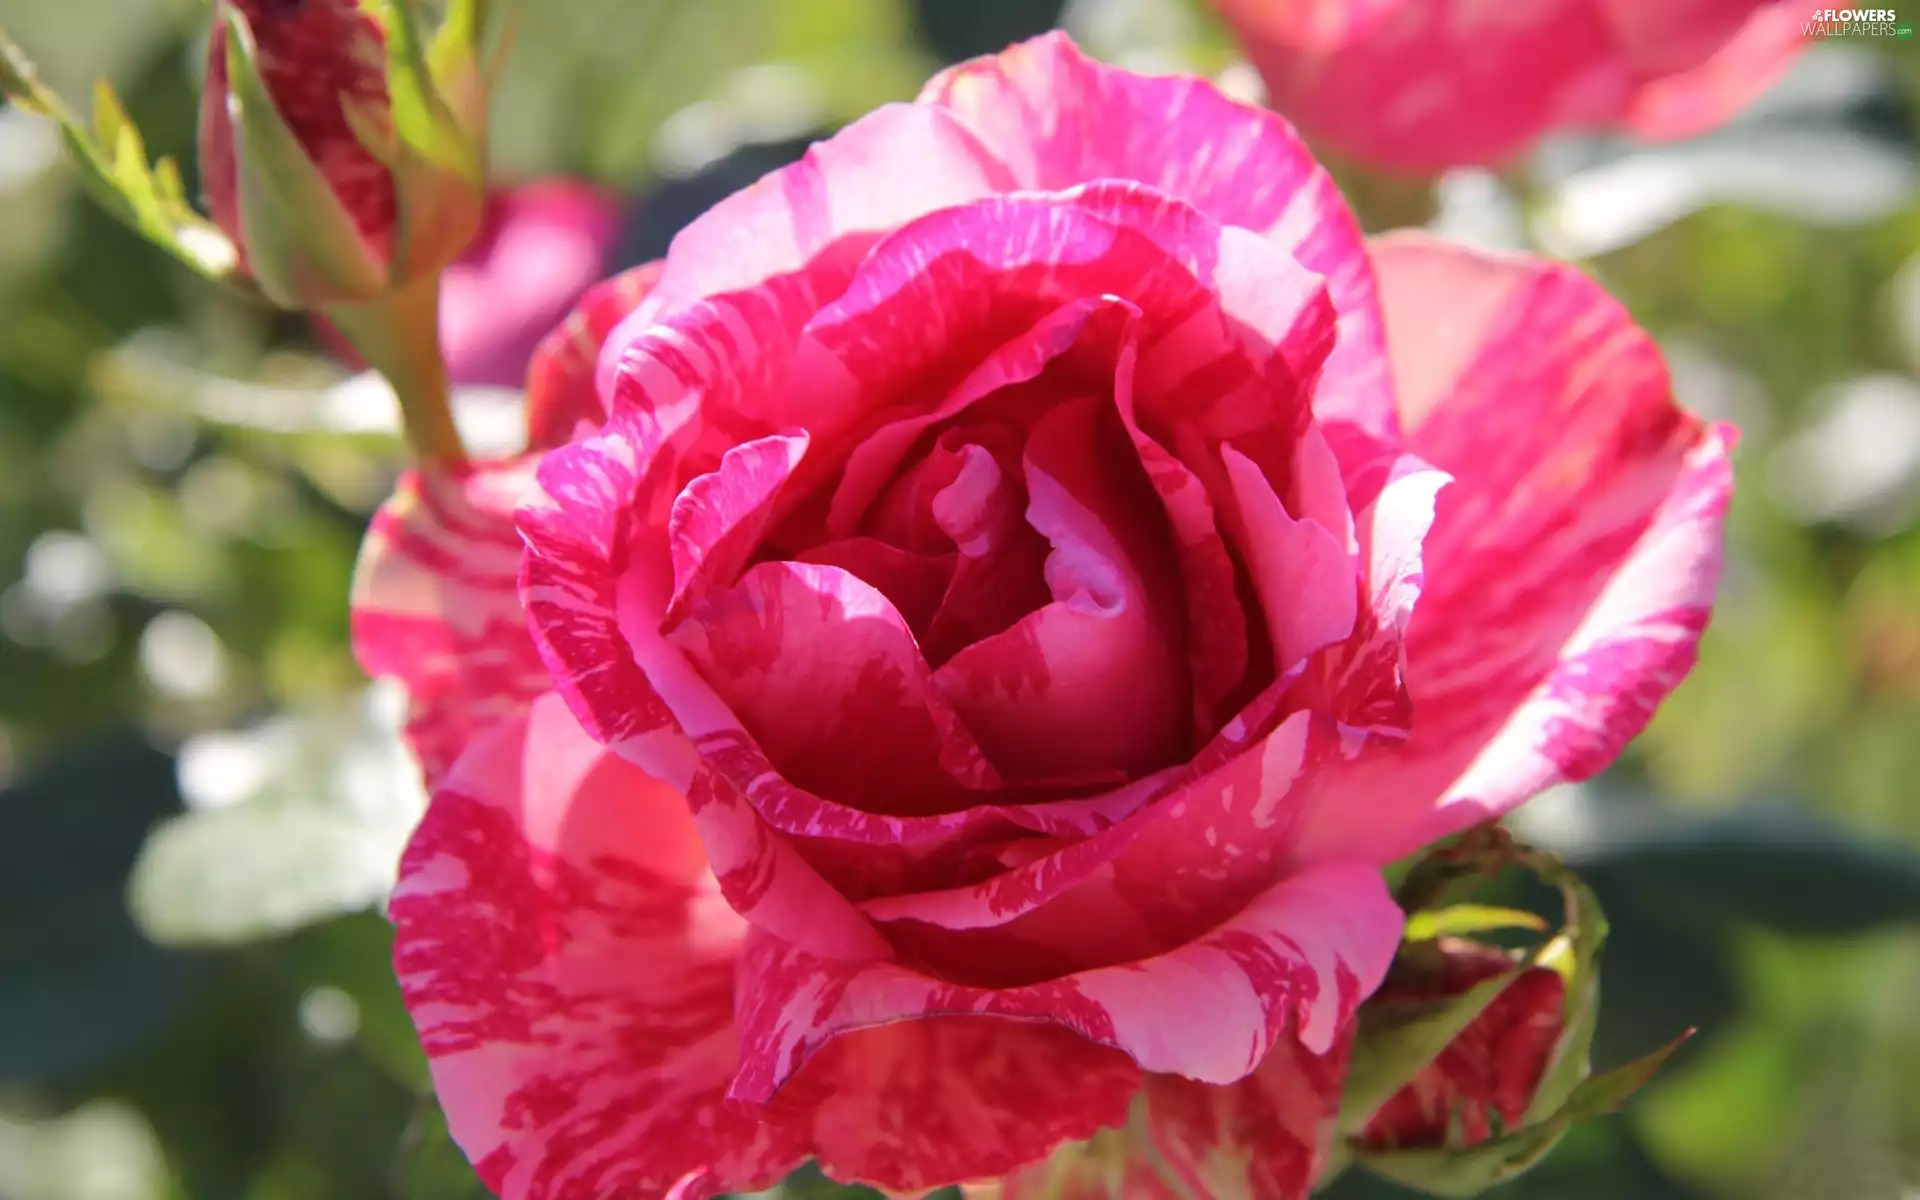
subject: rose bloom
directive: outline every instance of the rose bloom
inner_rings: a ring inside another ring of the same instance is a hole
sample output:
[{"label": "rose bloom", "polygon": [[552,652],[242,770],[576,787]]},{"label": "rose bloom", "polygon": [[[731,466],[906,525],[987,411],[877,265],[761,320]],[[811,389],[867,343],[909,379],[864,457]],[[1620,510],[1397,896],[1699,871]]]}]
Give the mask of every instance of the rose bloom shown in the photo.
[{"label": "rose bloom", "polygon": [[1813,7],[1798,0],[1243,0],[1215,0],[1267,85],[1270,103],[1314,138],[1370,164],[1413,171],[1503,162],[1521,153],[1543,134],[1563,128],[1620,128],[1650,138],[1685,137],[1718,126],[1779,77],[1806,40],[1801,31]]},{"label": "rose bloom", "polygon": [[1007,1195],[1036,1195],[1056,1146],[1125,1123],[1136,1154],[1109,1183],[1123,1195],[1303,1196],[1319,1168],[1358,1003],[1384,979],[1403,927],[1379,867],[1609,761],[1691,664],[1716,581],[1731,436],[1676,409],[1657,348],[1601,290],[1569,268],[1405,237],[1366,244],[1333,185],[1285,122],[1189,78],[1146,78],[1098,65],[1056,35],[939,74],[915,104],[881,109],[705,214],[657,262],[601,286],[535,357],[528,453],[450,478],[408,478],[373,526],[356,585],[355,642],[369,672],[403,678],[414,697],[410,733],[434,795],[392,898],[397,968],[454,1136],[498,1194],[514,1198],[698,1196],[764,1187],[803,1160],[895,1192],[1008,1175]]}]

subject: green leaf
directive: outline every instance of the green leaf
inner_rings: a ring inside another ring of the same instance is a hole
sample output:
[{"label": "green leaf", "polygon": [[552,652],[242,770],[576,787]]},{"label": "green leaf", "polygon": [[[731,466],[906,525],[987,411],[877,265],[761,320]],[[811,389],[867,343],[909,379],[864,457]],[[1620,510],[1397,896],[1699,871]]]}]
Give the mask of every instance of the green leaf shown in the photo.
[{"label": "green leaf", "polygon": [[68,157],[79,170],[83,185],[110,214],[203,275],[247,295],[256,295],[252,283],[239,269],[239,255],[227,235],[192,209],[178,183],[178,170],[163,162],[157,170],[148,166],[143,140],[111,88],[103,82],[96,84],[94,126],[91,132],[51,90],[42,85],[29,58],[0,28],[0,93],[26,110],[56,122]]},{"label": "green leaf", "polygon": [[1524,971],[1524,967],[1517,964],[1513,970],[1488,979],[1453,998],[1423,1003],[1363,1005],[1342,1098],[1339,1129],[1357,1135],[1392,1096],[1423,1070]]},{"label": "green leaf", "polygon": [[227,34],[226,50],[236,151],[239,198],[250,266],[264,293],[278,305],[298,309],[370,300],[386,289],[386,266],[370,247],[320,171],[275,108],[258,68],[256,43],[243,15],[230,5],[221,7]]}]

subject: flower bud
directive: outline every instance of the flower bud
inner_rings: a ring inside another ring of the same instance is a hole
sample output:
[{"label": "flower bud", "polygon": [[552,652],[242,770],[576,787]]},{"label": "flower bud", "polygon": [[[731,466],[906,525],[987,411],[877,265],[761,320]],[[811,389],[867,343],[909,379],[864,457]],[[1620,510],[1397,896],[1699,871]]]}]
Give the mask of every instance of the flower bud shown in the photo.
[{"label": "flower bud", "polygon": [[[1396,895],[1408,915],[1405,942],[1383,986],[1361,1007],[1340,1117],[1344,1154],[1372,1173],[1430,1196],[1473,1196],[1523,1173],[1539,1162],[1575,1123],[1619,1111],[1688,1035],[1643,1057],[1595,1075],[1588,1061],[1599,1005],[1599,963],[1608,928],[1595,894],[1556,858],[1517,844],[1498,827],[1486,827],[1431,851],[1410,868]],[[1564,909],[1561,929],[1526,952],[1504,950],[1471,937],[1495,930],[1545,931],[1548,923],[1533,913],[1465,902],[1488,881],[1517,866],[1560,891]]]},{"label": "flower bud", "polygon": [[[1502,1130],[1517,1126],[1531,1105],[1564,1028],[1566,985],[1560,973],[1546,967],[1527,967],[1511,980],[1435,1059],[1383,1105],[1365,1127],[1358,1141],[1369,1147],[1478,1145]],[[1382,1007],[1450,1000],[1516,968],[1513,954],[1466,939],[1441,939],[1428,955],[1403,957],[1371,1003]]]},{"label": "flower bud", "polygon": [[[381,26],[352,0],[230,0],[251,28],[260,78],[282,122],[317,169],[371,251],[384,261],[390,246],[396,210],[391,173],[356,136],[345,113],[347,102],[378,112],[387,106],[385,34]],[[229,29],[223,21],[212,27],[200,114],[198,145],[204,199],[211,217],[235,242],[245,257],[248,240],[241,208],[229,68]]]},{"label": "flower bud", "polygon": [[414,23],[413,0],[218,0],[201,111],[199,138],[205,199],[214,221],[234,242],[247,271],[268,298],[287,308],[317,309],[369,305],[446,267],[478,233],[484,199],[484,85],[475,60],[478,20],[473,0],[453,6],[452,15],[428,47]]}]

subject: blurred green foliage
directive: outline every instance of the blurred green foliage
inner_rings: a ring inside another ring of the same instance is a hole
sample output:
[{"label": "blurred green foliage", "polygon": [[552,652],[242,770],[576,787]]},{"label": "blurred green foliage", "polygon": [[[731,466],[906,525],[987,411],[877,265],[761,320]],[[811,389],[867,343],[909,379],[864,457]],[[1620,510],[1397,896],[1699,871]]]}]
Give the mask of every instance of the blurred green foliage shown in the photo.
[{"label": "blurred green foliage", "polygon": [[[239,307],[86,204],[35,122],[0,109],[0,781],[0,1195],[13,1200],[280,1200],[480,1196],[424,1092],[425,1069],[388,968],[387,926],[368,908],[418,802],[368,727],[369,698],[346,650],[346,583],[361,531],[401,461],[392,437],[313,422],[236,418],[263,401],[283,415],[340,378],[300,322]],[[1725,134],[1715,158],[1686,148],[1638,161],[1635,148],[1585,142],[1566,164],[1425,184],[1339,171],[1370,227],[1429,220],[1517,242],[1570,236],[1562,201],[1620,160],[1697,183],[1731,152],[1760,156],[1790,133],[1815,150],[1806,174],[1852,203],[1835,208],[1747,181],[1695,189],[1734,200],[1671,214],[1588,264],[1669,347],[1684,400],[1745,428],[1726,591],[1699,668],[1604,786],[1542,801],[1523,823],[1591,879],[1613,923],[1596,1057],[1603,1066],[1650,1050],[1690,1024],[1703,1031],[1626,1116],[1578,1129],[1544,1167],[1500,1194],[1563,1200],[1898,1198],[1920,1186],[1920,937],[1920,460],[1863,492],[1867,450],[1832,427],[1863,379],[1920,410],[1920,206],[1911,187],[1864,197],[1866,175],[1821,163],[1820,146],[1873,155],[1893,184],[1914,174],[1920,51],[1894,43],[1822,47],[1873,68],[1862,88]],[[552,0],[524,8],[510,76],[496,104],[498,174],[509,179],[566,171],[616,183],[637,199],[627,261],[653,255],[698,210],[873,104],[910,97],[931,69],[1053,22],[1060,3],[832,0]],[[49,82],[74,99],[100,74],[115,81],[155,152],[190,159],[202,6],[189,0],[0,0],[0,22],[37,55]],[[1220,70],[1233,55],[1216,22],[1187,0],[1074,0],[1063,15],[1090,49],[1128,65]],[[1352,1174],[1333,1193],[1351,1199],[1405,1194]],[[788,1196],[837,1194],[809,1175]]]}]

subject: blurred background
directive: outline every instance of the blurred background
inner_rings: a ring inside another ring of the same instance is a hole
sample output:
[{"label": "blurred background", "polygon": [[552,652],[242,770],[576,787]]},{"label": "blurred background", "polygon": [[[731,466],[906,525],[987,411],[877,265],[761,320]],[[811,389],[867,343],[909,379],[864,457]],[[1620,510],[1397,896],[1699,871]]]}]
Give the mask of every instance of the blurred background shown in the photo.
[{"label": "blurred background", "polygon": [[[284,1200],[482,1196],[421,1100],[425,1070],[390,974],[380,899],[423,797],[395,737],[398,697],[367,686],[346,649],[348,576],[363,527],[402,462],[388,395],[335,358],[304,322],[242,307],[125,231],[81,196],[47,123],[0,110],[0,1200]],[[1544,796],[1515,821],[1523,835],[1562,852],[1595,883],[1613,924],[1597,1060],[1619,1062],[1696,1025],[1702,1032],[1626,1115],[1578,1131],[1543,1168],[1500,1194],[1561,1200],[1909,1200],[1920,1192],[1920,752],[1920,46],[1864,38],[1818,45],[1762,103],[1713,136],[1655,147],[1606,138],[1556,139],[1514,170],[1410,181],[1336,168],[1369,229],[1426,223],[1462,239],[1582,260],[1662,339],[1683,401],[1744,429],[1727,583],[1699,668],[1618,768],[1594,785]],[[526,19],[495,107],[497,175],[503,187],[563,176],[584,185],[527,192],[472,267],[473,286],[537,257],[561,291],[657,255],[686,220],[856,114],[913,93],[935,68],[1062,22],[1095,54],[1140,70],[1200,70],[1247,97],[1259,82],[1196,0],[545,0]],[[0,0],[0,21],[38,60],[50,84],[82,107],[95,76],[114,81],[155,151],[190,159],[205,7],[193,0]],[[514,428],[518,362],[472,362],[460,417],[480,446]],[[524,345],[553,315],[502,311],[471,305],[475,343]],[[1347,1200],[1403,1194],[1351,1178],[1334,1190]],[[840,1195],[823,1181],[795,1180],[785,1195]]]}]

